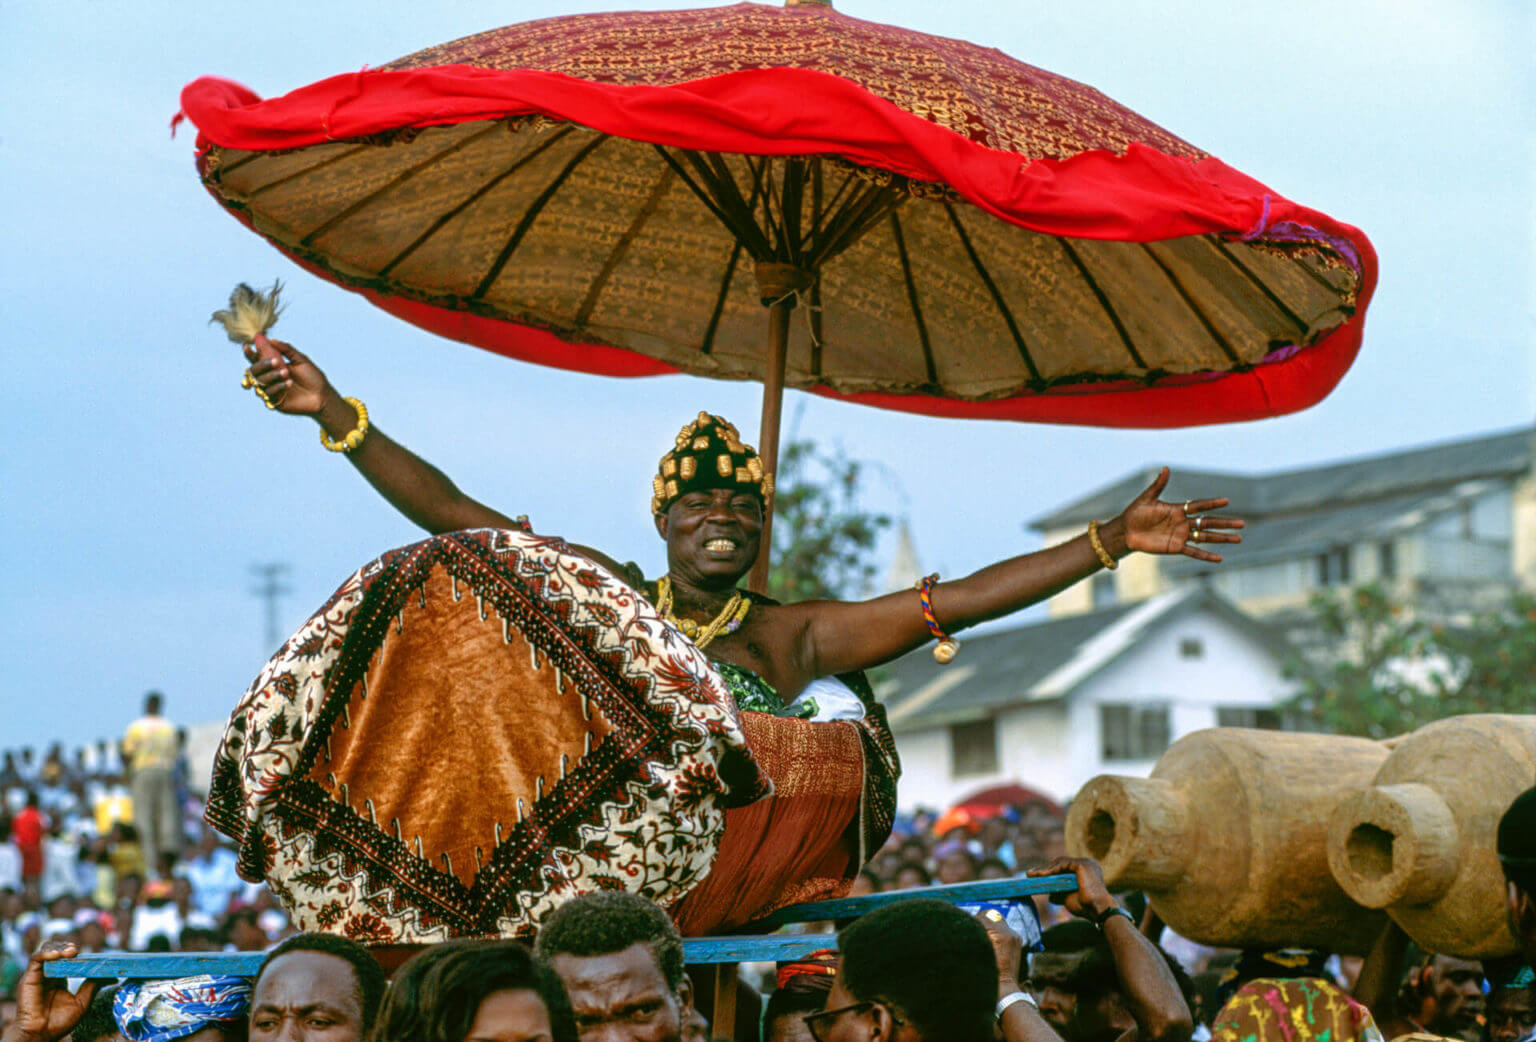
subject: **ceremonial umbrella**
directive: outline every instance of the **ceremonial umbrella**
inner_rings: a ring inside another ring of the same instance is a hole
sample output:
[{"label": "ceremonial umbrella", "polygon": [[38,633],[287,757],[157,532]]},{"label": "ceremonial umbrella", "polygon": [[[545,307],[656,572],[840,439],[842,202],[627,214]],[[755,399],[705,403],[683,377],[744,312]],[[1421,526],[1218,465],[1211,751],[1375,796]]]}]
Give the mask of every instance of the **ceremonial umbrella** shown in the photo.
[{"label": "ceremonial umbrella", "polygon": [[[519,359],[614,377],[683,373],[765,383],[760,442],[768,471],[775,468],[782,387],[929,415],[1127,426],[1170,426],[1251,419],[1302,409],[1325,396],[1354,359],[1377,270],[1371,246],[1359,230],[1292,202],[1088,87],[978,46],[851,18],[822,3],[558,17],[497,29],[419,52],[383,67],[335,76],[266,101],[231,81],[203,77],[182,90],[182,112],[198,125],[198,170],[215,199],[303,266],[425,329]],[[752,574],[758,588],[766,574],[766,551]]]}]

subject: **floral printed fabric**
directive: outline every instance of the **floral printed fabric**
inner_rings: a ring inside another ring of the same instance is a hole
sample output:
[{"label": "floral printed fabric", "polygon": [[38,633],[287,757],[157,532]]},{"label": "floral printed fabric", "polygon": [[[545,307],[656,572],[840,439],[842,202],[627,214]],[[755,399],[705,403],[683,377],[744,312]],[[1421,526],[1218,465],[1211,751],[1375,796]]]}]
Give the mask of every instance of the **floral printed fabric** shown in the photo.
[{"label": "floral printed fabric", "polygon": [[1212,1042],[1382,1042],[1382,1036],[1366,1007],[1353,999],[1332,983],[1316,978],[1277,979],[1262,978],[1245,984],[1223,1007],[1212,1026]]}]

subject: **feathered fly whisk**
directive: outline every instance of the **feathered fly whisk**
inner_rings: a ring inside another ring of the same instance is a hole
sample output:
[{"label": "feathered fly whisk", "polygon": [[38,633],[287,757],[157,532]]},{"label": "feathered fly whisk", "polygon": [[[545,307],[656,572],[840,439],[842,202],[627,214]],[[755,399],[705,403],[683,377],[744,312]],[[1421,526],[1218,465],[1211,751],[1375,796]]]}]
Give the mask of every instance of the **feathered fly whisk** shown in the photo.
[{"label": "feathered fly whisk", "polygon": [[237,285],[230,295],[228,309],[222,309],[213,313],[210,323],[216,322],[222,325],[230,341],[239,344],[252,344],[275,324],[283,308],[278,302],[283,283],[276,281],[268,291],[261,292],[244,283]]}]

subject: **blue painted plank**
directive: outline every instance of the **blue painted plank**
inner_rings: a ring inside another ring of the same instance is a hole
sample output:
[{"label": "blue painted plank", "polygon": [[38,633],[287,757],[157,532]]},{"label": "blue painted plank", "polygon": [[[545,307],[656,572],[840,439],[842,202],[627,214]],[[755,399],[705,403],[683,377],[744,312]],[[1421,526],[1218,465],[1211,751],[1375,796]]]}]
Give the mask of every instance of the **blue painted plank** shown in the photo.
[{"label": "blue painted plank", "polygon": [[[1036,894],[1070,892],[1076,889],[1075,875],[1065,874],[1034,878],[1025,877],[921,888],[789,906],[742,929],[765,932],[785,924],[855,917],[902,901],[926,896],[956,903],[1003,900]],[[146,953],[104,952],[46,964],[45,973],[48,977],[160,979],[211,973],[254,976],[265,953]],[[837,947],[834,934],[803,935],[740,935],[684,939],[685,960],[691,964],[713,964],[746,961],[776,961],[800,957],[819,949]]]},{"label": "blue painted plank", "polygon": [[784,924],[855,917],[902,901],[920,897],[941,899],[952,903],[995,901],[1037,894],[1068,893],[1076,890],[1076,877],[1070,873],[1042,877],[1022,877],[917,888],[789,906],[744,926],[742,930],[765,931]]},{"label": "blue painted plank", "polygon": [[[254,977],[265,953],[151,953],[105,952],[45,964],[45,976],[57,978],[117,979],[166,979],[210,973]],[[801,957],[817,950],[836,947],[835,934],[808,934],[803,935],[745,936],[689,938],[684,940],[685,961],[691,964],[734,963],[744,961],[776,961]]]},{"label": "blue painted plank", "polygon": [[139,953],[111,951],[84,955],[44,964],[45,977],[101,979],[166,979],[208,974],[224,974],[240,976],[254,976],[265,956],[265,952],[203,952]]}]

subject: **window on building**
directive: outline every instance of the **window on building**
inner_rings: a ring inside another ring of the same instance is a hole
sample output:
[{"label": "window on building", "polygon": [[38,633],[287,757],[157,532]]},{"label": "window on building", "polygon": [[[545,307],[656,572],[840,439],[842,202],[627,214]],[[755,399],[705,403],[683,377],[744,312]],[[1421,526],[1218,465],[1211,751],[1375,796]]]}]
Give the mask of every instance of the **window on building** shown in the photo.
[{"label": "window on building", "polygon": [[1106,571],[1102,571],[1093,575],[1090,581],[1091,604],[1094,609],[1109,607],[1116,603],[1116,591],[1113,573]]},{"label": "window on building", "polygon": [[1216,711],[1218,726],[1271,730],[1282,730],[1282,717],[1279,711],[1273,708],[1253,707],[1218,707]]},{"label": "window on building", "polygon": [[1181,658],[1194,659],[1202,658],[1204,654],[1204,647],[1203,640],[1198,637],[1184,637],[1179,640],[1179,652]]},{"label": "window on building", "polygon": [[1379,544],[1378,551],[1378,569],[1381,579],[1391,579],[1397,576],[1396,544],[1389,541]]},{"label": "window on building", "polygon": [[1105,761],[1155,759],[1165,751],[1170,743],[1169,710],[1166,705],[1142,705],[1104,704],[1100,706],[1101,752]]},{"label": "window on building", "polygon": [[1317,584],[1323,586],[1347,584],[1351,581],[1349,547],[1340,547],[1328,551],[1317,556]]},{"label": "window on building", "polygon": [[953,777],[993,774],[998,770],[998,753],[995,720],[988,719],[951,725],[950,730],[952,773]]}]

